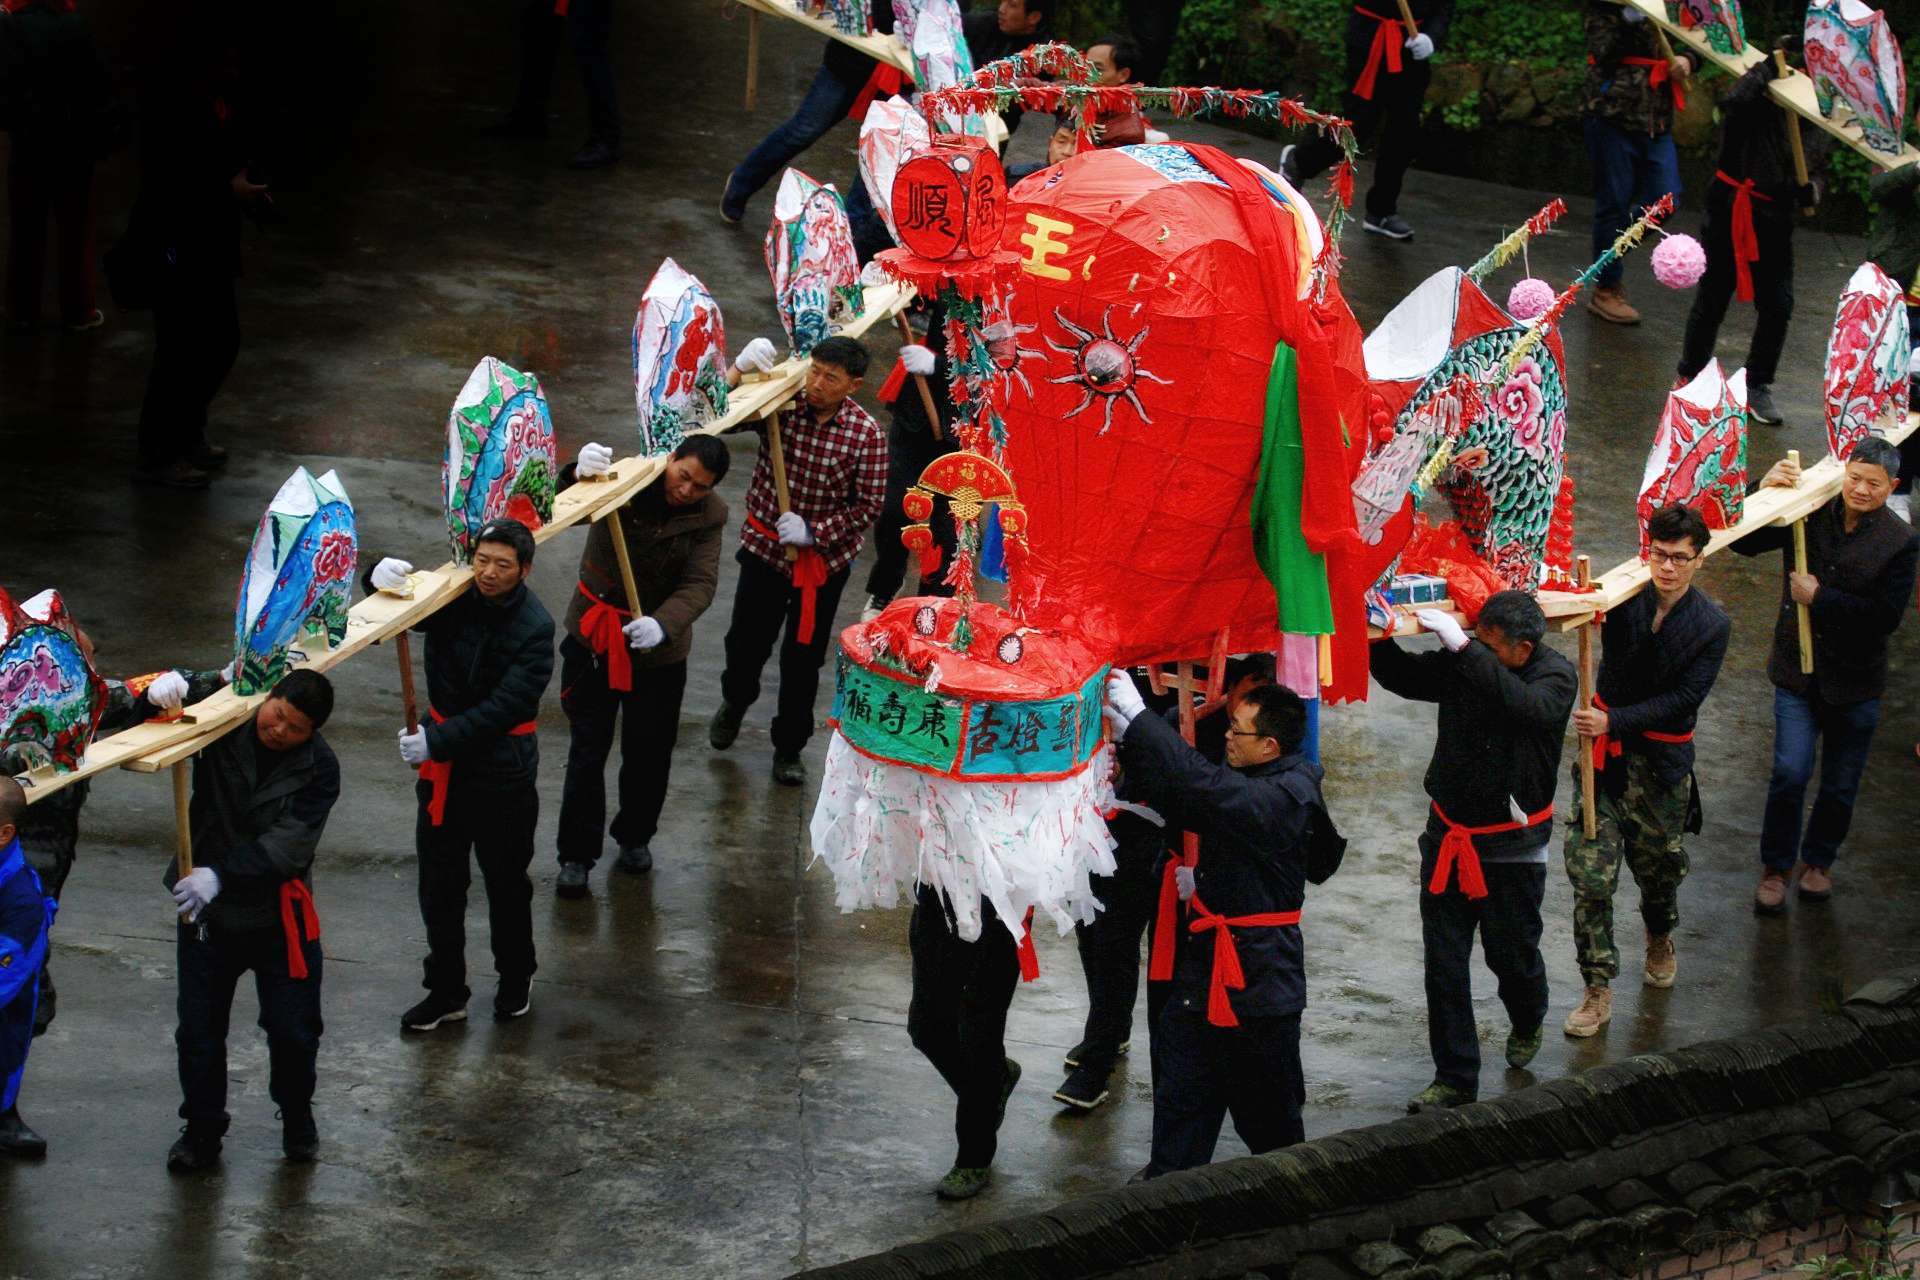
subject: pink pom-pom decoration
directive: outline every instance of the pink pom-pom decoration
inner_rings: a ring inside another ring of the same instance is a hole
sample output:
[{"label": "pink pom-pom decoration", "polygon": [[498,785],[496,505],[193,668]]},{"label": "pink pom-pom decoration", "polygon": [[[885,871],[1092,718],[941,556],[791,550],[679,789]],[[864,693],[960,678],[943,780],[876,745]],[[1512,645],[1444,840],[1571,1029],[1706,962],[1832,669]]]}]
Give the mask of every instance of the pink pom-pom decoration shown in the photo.
[{"label": "pink pom-pom decoration", "polygon": [[1664,236],[1651,255],[1651,268],[1656,279],[1668,288],[1683,289],[1694,287],[1702,277],[1707,265],[1705,251],[1697,239],[1682,233]]},{"label": "pink pom-pom decoration", "polygon": [[1556,296],[1552,287],[1547,282],[1537,278],[1527,277],[1516,282],[1510,292],[1506,309],[1514,319],[1524,322],[1530,321],[1545,313],[1554,303]]}]

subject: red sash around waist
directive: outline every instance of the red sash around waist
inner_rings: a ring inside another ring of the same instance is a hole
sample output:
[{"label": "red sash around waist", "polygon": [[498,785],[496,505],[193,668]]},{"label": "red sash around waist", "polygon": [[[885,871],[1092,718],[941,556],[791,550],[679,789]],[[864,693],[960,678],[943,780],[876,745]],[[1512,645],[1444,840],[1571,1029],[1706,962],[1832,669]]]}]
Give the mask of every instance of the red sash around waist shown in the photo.
[{"label": "red sash around waist", "polygon": [[[1594,737],[1592,749],[1593,766],[1596,771],[1604,771],[1608,759],[1621,756],[1623,752],[1623,744],[1609,732]],[[1675,745],[1689,743],[1694,739],[1694,732],[1678,734],[1652,730],[1644,730],[1638,735],[1650,741]],[[1610,710],[1604,701],[1596,695],[1592,702],[1593,708],[1604,712]]]},{"label": "red sash around waist", "polygon": [[[795,547],[798,555],[792,566],[792,584],[801,591],[801,610],[795,633],[796,642],[803,645],[811,642],[816,621],[817,590],[826,583],[828,576],[825,560],[815,547]],[[762,536],[778,544],[778,533],[749,513],[745,523]]]},{"label": "red sash around waist", "polygon": [[1523,821],[1513,821],[1476,827],[1466,827],[1456,823],[1446,815],[1436,802],[1432,802],[1432,810],[1448,829],[1440,844],[1435,868],[1427,887],[1428,893],[1437,895],[1446,892],[1457,865],[1460,888],[1469,899],[1485,898],[1488,892],[1475,840],[1479,836],[1501,834],[1527,829],[1550,820],[1554,812],[1552,803]]},{"label": "red sash around waist", "polygon": [[1677,77],[1673,76],[1670,63],[1662,57],[1627,56],[1620,59],[1621,64],[1647,67],[1649,73],[1648,80],[1650,88],[1656,92],[1665,87],[1671,91],[1673,108],[1676,112],[1684,110],[1686,101],[1683,85]]},{"label": "red sash around waist", "polygon": [[632,665],[630,648],[623,631],[625,621],[634,617],[630,609],[619,609],[599,599],[586,585],[582,580],[577,585],[579,592],[592,603],[581,619],[581,630],[590,650],[606,659],[607,667],[607,682],[610,690],[629,693],[632,688]]},{"label": "red sash around waist", "polygon": [[[1228,990],[1244,990],[1246,983],[1232,930],[1236,928],[1294,926],[1301,921],[1301,911],[1259,913],[1227,918],[1209,910],[1196,893],[1190,900],[1191,917],[1186,928],[1192,933],[1214,932],[1214,951],[1208,998],[1208,1020],[1213,1026],[1232,1027],[1240,1025],[1228,998]],[[1162,882],[1149,969],[1149,981],[1169,981],[1173,975],[1175,951],[1174,937],[1178,911],[1177,868],[1194,864],[1188,858],[1168,859]]]},{"label": "red sash around waist", "polygon": [[1383,16],[1356,4],[1355,12],[1376,22],[1377,26],[1366,63],[1352,90],[1356,97],[1366,100],[1372,100],[1383,59],[1388,74],[1399,74],[1403,70],[1402,49],[1403,28],[1400,18]]},{"label": "red sash around waist", "polygon": [[1760,255],[1752,205],[1754,199],[1770,202],[1772,198],[1755,191],[1755,179],[1736,180],[1722,171],[1716,170],[1715,178],[1734,189],[1731,236],[1736,268],[1736,293],[1739,301],[1752,303],[1755,295],[1751,267]]},{"label": "red sash around waist", "polygon": [[303,941],[317,941],[322,934],[316,907],[308,886],[298,879],[284,881],[280,891],[280,908],[287,949],[289,973],[292,978],[304,980],[310,976],[304,956]]},{"label": "red sash around waist", "polygon": [[[418,767],[418,776],[430,784],[431,790],[428,807],[431,824],[436,827],[443,825],[453,765],[453,761],[438,761],[430,759]],[[528,736],[538,731],[536,721],[528,721],[508,731],[508,736]],[[443,723],[445,718],[436,708],[428,707],[433,724]]]}]

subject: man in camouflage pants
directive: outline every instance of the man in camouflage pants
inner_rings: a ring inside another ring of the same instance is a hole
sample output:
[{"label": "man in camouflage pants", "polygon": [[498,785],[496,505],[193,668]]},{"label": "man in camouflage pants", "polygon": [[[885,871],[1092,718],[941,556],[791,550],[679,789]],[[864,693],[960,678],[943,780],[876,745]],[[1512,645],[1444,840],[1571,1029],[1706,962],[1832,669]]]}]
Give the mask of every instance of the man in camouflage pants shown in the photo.
[{"label": "man in camouflage pants", "polygon": [[1566,1035],[1592,1036],[1611,1019],[1611,981],[1619,971],[1619,954],[1613,938],[1613,899],[1623,860],[1639,885],[1647,942],[1644,976],[1648,986],[1671,987],[1678,967],[1672,934],[1678,919],[1678,889],[1688,870],[1684,835],[1699,828],[1693,769],[1693,733],[1698,711],[1716,680],[1730,637],[1730,621],[1716,603],[1690,586],[1710,536],[1703,517],[1691,508],[1670,505],[1655,512],[1649,521],[1651,588],[1606,615],[1602,630],[1603,656],[1593,708],[1573,714],[1577,731],[1591,739],[1598,772],[1595,839],[1585,838],[1583,819],[1569,823],[1564,862],[1575,892],[1574,930],[1577,956],[1586,986],[1583,998],[1564,1024]]}]

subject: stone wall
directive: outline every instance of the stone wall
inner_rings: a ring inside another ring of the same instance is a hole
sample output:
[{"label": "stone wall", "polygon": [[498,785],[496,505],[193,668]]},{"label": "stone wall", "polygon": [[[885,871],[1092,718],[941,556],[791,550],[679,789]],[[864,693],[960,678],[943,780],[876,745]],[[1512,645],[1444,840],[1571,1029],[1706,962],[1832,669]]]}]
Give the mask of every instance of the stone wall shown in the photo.
[{"label": "stone wall", "polygon": [[1882,1256],[1878,1240],[1889,1238],[1885,1261],[1912,1274],[1920,1274],[1920,1239],[1901,1239],[1920,1235],[1920,1200],[1898,1206],[1884,1217],[1828,1212],[1803,1227],[1777,1219],[1763,1235],[1735,1235],[1692,1242],[1692,1251],[1673,1254],[1644,1266],[1636,1280],[1752,1280],[1783,1276],[1798,1276],[1795,1267],[1822,1259],[1849,1259],[1862,1267]]}]

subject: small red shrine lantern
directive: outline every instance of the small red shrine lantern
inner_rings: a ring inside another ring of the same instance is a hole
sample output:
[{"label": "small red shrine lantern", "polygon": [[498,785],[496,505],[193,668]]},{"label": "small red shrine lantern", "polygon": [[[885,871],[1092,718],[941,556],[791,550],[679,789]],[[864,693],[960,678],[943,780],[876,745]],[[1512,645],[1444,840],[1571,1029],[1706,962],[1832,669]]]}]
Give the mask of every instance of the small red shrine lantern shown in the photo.
[{"label": "small red shrine lantern", "polygon": [[998,249],[1006,214],[1007,186],[1001,160],[984,138],[950,134],[937,136],[928,147],[916,149],[898,170],[893,187],[892,205],[898,237],[903,247],[921,259],[940,262],[983,257]]}]

